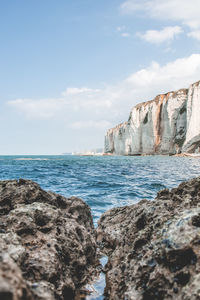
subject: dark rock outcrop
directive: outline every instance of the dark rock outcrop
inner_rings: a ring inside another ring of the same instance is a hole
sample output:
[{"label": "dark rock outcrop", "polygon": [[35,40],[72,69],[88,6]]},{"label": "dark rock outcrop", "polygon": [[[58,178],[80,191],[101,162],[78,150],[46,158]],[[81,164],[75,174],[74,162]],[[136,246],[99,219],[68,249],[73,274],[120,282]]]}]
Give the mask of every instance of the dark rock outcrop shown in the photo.
[{"label": "dark rock outcrop", "polygon": [[37,299],[74,299],[76,292],[80,290],[96,272],[95,270],[97,262],[96,253],[96,241],[90,208],[80,199],[72,197],[68,199],[54,193],[42,190],[39,185],[31,181],[22,179],[20,180],[4,181],[0,182],[0,299],[8,300]]},{"label": "dark rock outcrop", "polygon": [[156,199],[152,201],[143,200],[137,204],[130,206],[119,208],[115,208],[103,214],[99,222],[97,231],[99,244],[103,253],[108,254],[108,262],[105,268],[106,274],[106,299],[113,300],[159,300],[166,299],[189,300],[196,300],[200,299],[200,177],[181,184],[178,187],[171,190],[166,189],[159,192]]},{"label": "dark rock outcrop", "polygon": [[[92,280],[98,272],[99,268],[96,252],[96,236],[89,207],[82,200],[73,197],[69,199],[51,192],[45,192],[34,181],[22,180],[4,181],[0,182],[0,299],[6,300],[79,299],[85,285]],[[200,177],[184,183],[171,190],[166,189],[159,192],[156,199],[152,201],[143,200],[137,204],[120,208],[115,208],[103,214],[99,222],[97,231],[98,243],[102,252],[108,255],[108,262],[105,267],[106,277],[106,284],[105,299],[114,300],[159,300],[166,299],[189,300],[200,300]]]}]

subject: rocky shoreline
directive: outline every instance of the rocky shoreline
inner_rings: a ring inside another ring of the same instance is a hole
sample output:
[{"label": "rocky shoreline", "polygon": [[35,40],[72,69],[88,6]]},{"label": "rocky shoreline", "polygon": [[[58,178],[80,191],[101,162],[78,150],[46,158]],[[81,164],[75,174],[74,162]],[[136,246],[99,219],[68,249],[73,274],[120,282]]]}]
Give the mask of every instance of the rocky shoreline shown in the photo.
[{"label": "rocky shoreline", "polygon": [[180,184],[178,187],[171,190],[166,189],[158,192],[156,199],[153,201],[142,200],[137,204],[120,208],[115,208],[103,214],[99,222],[98,230],[98,240],[103,252],[107,254],[109,258],[106,270],[106,280],[107,284],[106,288],[105,299],[130,299],[145,300],[172,299],[189,300],[200,299],[200,178],[199,178]]},{"label": "rocky shoreline", "polygon": [[0,181],[0,299],[6,300],[45,299],[84,299],[85,289],[86,284],[90,283],[99,272],[100,268],[98,257],[99,250],[108,257],[108,262],[104,268],[106,279],[106,286],[104,296],[106,300],[159,300],[163,299],[194,300],[200,299],[200,177],[183,183],[171,190],[166,189],[158,192],[156,199],[152,201],[143,200],[136,204],[119,208],[114,208],[104,213],[99,220],[97,229],[94,228],[90,209],[80,198],[66,198],[60,195],[42,190],[39,185],[29,180],[19,179],[21,180]]},{"label": "rocky shoreline", "polygon": [[98,271],[98,263],[96,251],[97,247],[96,242],[96,233],[93,224],[90,208],[80,199],[72,197],[68,199],[54,193],[42,190],[39,185],[31,181],[21,179],[18,181],[4,181],[0,182],[0,258],[1,262],[0,273],[0,299],[10,300],[27,299],[74,299],[84,285],[88,283]]}]

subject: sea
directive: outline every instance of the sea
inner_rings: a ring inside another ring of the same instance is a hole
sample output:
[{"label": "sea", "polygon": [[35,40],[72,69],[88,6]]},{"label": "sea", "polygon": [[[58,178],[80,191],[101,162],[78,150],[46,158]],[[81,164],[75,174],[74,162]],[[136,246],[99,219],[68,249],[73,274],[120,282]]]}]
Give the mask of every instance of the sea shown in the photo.
[{"label": "sea", "polygon": [[[143,199],[153,200],[159,190],[166,188],[170,189],[177,186],[183,181],[200,176],[200,158],[196,157],[154,156],[86,156],[62,155],[64,156],[0,156],[0,180],[17,179],[21,178],[30,179],[38,183],[43,189],[53,191],[67,197],[76,196],[81,198],[90,206],[95,226],[96,226],[101,215],[107,210],[116,207],[134,204]],[[105,276],[103,271],[97,279],[92,285],[87,287],[92,293],[85,299],[90,300],[102,300],[105,286]],[[104,266],[108,258],[102,256],[101,262]]]},{"label": "sea", "polygon": [[81,198],[90,206],[95,224],[96,225],[102,213],[114,207],[129,205],[136,203],[142,199],[146,199],[153,200],[159,190],[166,188],[171,188],[175,187],[183,181],[200,176],[200,158],[196,158],[168,156],[86,156],[65,155],[61,156],[0,156],[0,180],[15,179],[23,178],[32,180],[38,183],[43,189],[53,191],[67,197],[76,196]]}]

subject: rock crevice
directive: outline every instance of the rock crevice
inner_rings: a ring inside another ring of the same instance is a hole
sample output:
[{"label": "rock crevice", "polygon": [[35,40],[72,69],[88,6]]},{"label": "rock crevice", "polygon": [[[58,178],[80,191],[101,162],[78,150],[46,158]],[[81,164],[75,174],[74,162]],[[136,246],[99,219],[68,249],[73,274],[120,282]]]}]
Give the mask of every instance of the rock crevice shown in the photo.
[{"label": "rock crevice", "polygon": [[104,268],[106,279],[105,299],[112,300],[160,300],[165,299],[188,300],[200,300],[200,177],[184,183],[171,190],[165,189],[160,191],[154,201],[143,200],[136,204],[129,206],[114,208],[104,213],[99,220],[97,231],[94,228],[90,208],[80,199],[74,197],[66,198],[60,195],[42,190],[38,184],[28,180],[0,181],[0,299],[9,300],[30,300],[83,299],[87,292],[84,286],[91,282],[98,273],[100,268],[97,256],[97,250],[108,256],[108,261]]}]

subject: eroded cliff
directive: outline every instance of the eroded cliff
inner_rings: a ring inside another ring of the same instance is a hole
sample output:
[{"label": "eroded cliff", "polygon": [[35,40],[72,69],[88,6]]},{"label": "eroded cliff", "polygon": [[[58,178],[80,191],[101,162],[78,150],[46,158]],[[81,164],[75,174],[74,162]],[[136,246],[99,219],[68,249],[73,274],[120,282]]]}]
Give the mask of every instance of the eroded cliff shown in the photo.
[{"label": "eroded cliff", "polygon": [[200,120],[199,116],[200,112],[200,81],[193,84],[187,89],[182,89],[175,92],[170,92],[166,94],[159,95],[153,100],[136,105],[131,111],[128,121],[121,124],[109,130],[108,131],[105,138],[105,153],[110,153],[120,155],[131,155],[154,154],[174,154],[184,152],[194,153],[195,152],[199,152],[200,140]]}]

